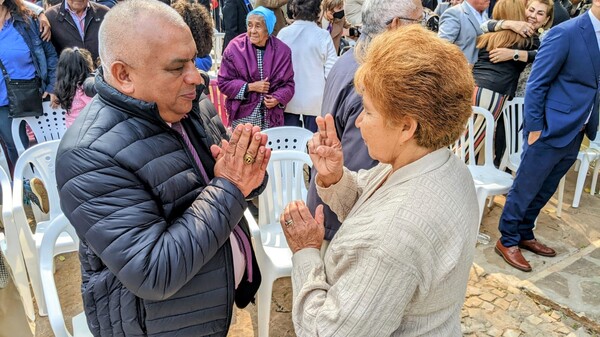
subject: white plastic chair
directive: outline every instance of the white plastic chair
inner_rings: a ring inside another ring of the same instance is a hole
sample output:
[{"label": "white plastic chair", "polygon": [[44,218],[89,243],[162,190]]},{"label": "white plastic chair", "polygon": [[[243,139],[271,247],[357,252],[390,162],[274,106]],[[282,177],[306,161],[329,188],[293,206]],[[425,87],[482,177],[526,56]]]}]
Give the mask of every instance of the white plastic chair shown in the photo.
[{"label": "white plastic chair", "polygon": [[[590,141],[589,147],[586,149],[580,150],[577,157],[578,165],[576,163],[576,170],[578,166],[578,172],[572,207],[578,209],[581,198],[587,174],[591,163],[595,161],[596,163],[591,184],[590,194],[594,196],[596,187],[600,166],[600,138],[600,132],[598,132],[595,141]],[[558,195],[557,216],[560,217],[562,213],[562,204],[564,193],[565,177],[563,177],[560,182],[558,189]]]},{"label": "white plastic chair", "polygon": [[[0,145],[0,168],[4,169],[5,172],[8,173],[10,172],[7,158],[4,152],[3,148],[4,147]],[[9,175],[9,180],[11,180],[11,178]]]},{"label": "white plastic chair", "polygon": [[[468,120],[467,124],[468,138],[464,133],[455,145],[454,150],[457,155],[466,162],[473,178],[478,194],[480,223],[482,218],[486,199],[491,196],[505,194],[510,190],[513,182],[513,176],[494,167],[492,154],[494,125],[494,119],[491,113],[484,108],[473,106],[473,114]],[[484,165],[476,165],[474,139],[474,122],[477,116],[482,116],[485,120],[486,128],[484,142]],[[481,234],[480,241],[490,240]],[[468,152],[466,150],[464,145],[468,145]],[[466,157],[468,154],[468,161]]]},{"label": "white plastic chair", "polygon": [[12,133],[15,146],[20,156],[25,151],[25,147],[20,138],[19,133],[19,129],[22,122],[24,121],[29,125],[33,132],[38,143],[41,143],[47,141],[60,139],[66,131],[66,124],[65,119],[66,111],[61,108],[57,109],[53,109],[50,105],[50,102],[43,102],[43,107],[44,115],[37,117],[14,118],[12,124]]},{"label": "white plastic chair", "polygon": [[219,69],[221,63],[223,50],[223,45],[225,33],[218,32],[215,28],[214,30],[213,37],[213,48],[211,51],[215,66],[215,69]]},{"label": "white plastic chair", "polygon": [[520,163],[523,146],[523,138],[522,127],[523,121],[524,97],[514,97],[511,101],[507,101],[504,106],[502,113],[503,114],[506,140],[506,148],[504,156],[500,165],[499,169],[503,171],[507,168],[515,173]]},{"label": "white plastic chair", "polygon": [[88,328],[86,318],[83,312],[72,318],[73,330],[72,336],[66,328],[54,277],[54,257],[62,252],[57,251],[58,243],[61,239],[63,232],[68,231],[71,226],[69,222],[63,214],[53,219],[47,227],[40,246],[40,258],[39,273],[44,280],[43,287],[43,292],[48,311],[48,316],[53,332],[56,337],[87,337],[92,335]]},{"label": "white plastic chair", "polygon": [[[15,166],[13,189],[13,214],[30,280],[38,305],[38,311],[41,316],[46,316],[46,307],[42,290],[41,278],[39,272],[39,248],[48,224],[62,214],[55,175],[55,163],[57,150],[60,141],[56,140],[35,145],[26,150],[19,158]],[[24,174],[30,170],[30,163],[34,166],[36,174],[43,182],[48,194],[50,210],[49,215],[50,221],[37,221],[35,233],[31,231],[24,208],[23,199],[23,188]],[[59,237],[56,249],[57,253],[64,253],[78,250],[79,240],[73,228],[69,226],[67,232]]]},{"label": "white plastic chair", "polygon": [[35,315],[32,295],[29,285],[29,280],[27,274],[26,266],[23,258],[21,246],[19,240],[18,231],[13,218],[12,188],[8,175],[4,169],[0,167],[0,178],[2,197],[2,219],[4,226],[4,233],[0,233],[0,249],[6,260],[11,271],[16,288],[19,294],[25,310],[26,315],[30,322],[35,322]]},{"label": "white plastic chair", "polygon": [[291,275],[292,265],[292,253],[288,246],[279,221],[279,216],[289,202],[296,200],[306,200],[307,190],[304,175],[304,165],[313,166],[308,154],[298,151],[283,150],[281,151],[273,151],[268,166],[269,181],[265,190],[259,197],[259,220],[257,225],[248,210],[245,214],[248,220],[253,238],[258,265],[260,266],[262,277],[262,282],[258,292],[258,337],[265,337],[269,336],[269,325],[271,305],[272,289],[274,281],[279,278]]},{"label": "white plastic chair", "polygon": [[294,150],[306,152],[307,143],[313,136],[312,132],[304,128],[291,126],[281,126],[272,128],[262,131],[264,133],[268,135],[267,147],[271,148],[273,150]]}]

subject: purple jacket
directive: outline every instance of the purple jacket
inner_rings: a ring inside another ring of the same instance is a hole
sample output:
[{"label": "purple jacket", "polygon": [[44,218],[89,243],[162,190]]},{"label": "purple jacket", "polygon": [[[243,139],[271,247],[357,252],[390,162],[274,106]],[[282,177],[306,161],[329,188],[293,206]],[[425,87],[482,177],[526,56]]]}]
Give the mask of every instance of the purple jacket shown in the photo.
[{"label": "purple jacket", "polygon": [[[241,100],[231,99],[239,93],[244,84],[261,80],[256,55],[256,49],[249,40],[246,34],[242,34],[233,39],[228,45],[224,51],[221,65],[218,76],[218,88],[226,97],[226,107],[230,120],[236,120],[250,115],[260,100],[260,94],[256,92],[248,92],[247,99]],[[294,94],[294,74],[292,64],[291,50],[287,45],[275,37],[269,36],[263,58],[263,73],[270,83],[269,93],[279,101],[279,105],[267,110],[266,118],[270,127],[283,126],[283,114],[285,106],[292,98]]]}]

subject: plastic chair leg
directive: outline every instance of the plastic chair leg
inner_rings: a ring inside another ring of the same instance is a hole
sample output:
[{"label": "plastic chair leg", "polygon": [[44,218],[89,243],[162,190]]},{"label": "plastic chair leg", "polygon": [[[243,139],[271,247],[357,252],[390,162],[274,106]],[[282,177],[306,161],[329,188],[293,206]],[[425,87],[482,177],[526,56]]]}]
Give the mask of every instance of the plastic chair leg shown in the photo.
[{"label": "plastic chair leg", "polygon": [[45,299],[42,286],[41,275],[39,269],[39,259],[37,255],[38,254],[36,246],[32,248],[36,250],[34,252],[28,251],[24,251],[24,256],[25,262],[31,285],[38,307],[38,312],[40,316],[47,316],[47,312]]},{"label": "plastic chair leg", "polygon": [[559,217],[560,218],[562,214],[562,206],[564,194],[564,189],[566,177],[564,176],[563,176],[560,181],[558,189],[558,199],[556,213],[558,218]]},{"label": "plastic chair leg", "polygon": [[257,315],[258,323],[258,337],[269,337],[269,328],[271,305],[273,282],[275,281],[268,278],[263,278],[261,285],[258,291],[258,311]]},{"label": "plastic chair leg", "polygon": [[494,205],[494,201],[495,197],[493,194],[491,197],[490,195],[489,201],[487,207],[490,208]]},{"label": "plastic chair leg", "polygon": [[486,190],[482,188],[477,188],[476,186],[476,191],[479,208],[479,219],[480,219],[479,223],[477,239],[477,242],[483,244],[488,244],[490,240],[490,237],[486,234],[479,232],[482,220],[484,210],[486,206],[486,200],[488,196],[488,194]]},{"label": "plastic chair leg", "polygon": [[598,178],[598,176],[600,172],[600,160],[599,158],[596,162],[596,165],[594,171],[592,180],[590,193],[591,195],[595,195],[596,186]]},{"label": "plastic chair leg", "polygon": [[579,169],[574,196],[572,207],[577,208],[579,204],[583,190],[586,178],[587,172],[589,168],[589,161],[587,156],[584,156],[581,162]]},{"label": "plastic chair leg", "polygon": [[[15,286],[18,292],[24,307],[25,312],[28,318],[31,322],[35,321],[35,314],[32,295],[30,289],[29,285],[29,281],[25,264],[21,257],[20,253],[19,251],[19,256],[14,259],[14,261],[9,261],[9,265],[12,270],[13,277]],[[8,255],[5,259],[9,260]]]}]

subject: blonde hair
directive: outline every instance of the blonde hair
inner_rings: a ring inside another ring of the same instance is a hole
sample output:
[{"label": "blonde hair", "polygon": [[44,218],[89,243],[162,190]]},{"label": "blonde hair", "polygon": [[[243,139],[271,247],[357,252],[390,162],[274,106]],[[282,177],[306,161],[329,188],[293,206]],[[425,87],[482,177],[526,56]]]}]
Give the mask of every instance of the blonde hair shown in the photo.
[{"label": "blonde hair", "polygon": [[[408,25],[377,35],[371,42],[365,56],[359,58],[360,66],[355,75],[355,88],[360,94],[367,93],[378,111],[393,125],[407,117],[417,120],[418,126],[414,136],[418,145],[430,149],[438,149],[452,144],[463,132],[468,118],[472,114],[471,101],[474,84],[471,70],[464,56],[458,47],[445,40],[438,38],[436,34],[418,25]],[[411,46],[406,49],[399,46]]]},{"label": "blonde hair", "polygon": [[[520,49],[530,43],[530,39],[525,38],[511,30],[500,30],[502,31],[486,33],[480,36],[477,40],[477,49],[486,49],[490,51],[497,48],[508,48],[516,46]],[[494,20],[503,20],[526,21],[525,12],[525,8],[522,0],[500,0],[495,4],[492,16]]]},{"label": "blonde hair", "polygon": [[337,7],[343,6],[344,4],[344,0],[323,0],[322,5],[322,10],[324,11],[328,10],[332,11]]},{"label": "blonde hair", "polygon": [[547,6],[547,10],[546,13],[548,17],[548,19],[546,23],[541,27],[545,30],[546,30],[550,29],[553,24],[554,14],[554,2],[551,0],[530,0],[526,3],[528,8],[533,2],[539,2],[539,3]]}]

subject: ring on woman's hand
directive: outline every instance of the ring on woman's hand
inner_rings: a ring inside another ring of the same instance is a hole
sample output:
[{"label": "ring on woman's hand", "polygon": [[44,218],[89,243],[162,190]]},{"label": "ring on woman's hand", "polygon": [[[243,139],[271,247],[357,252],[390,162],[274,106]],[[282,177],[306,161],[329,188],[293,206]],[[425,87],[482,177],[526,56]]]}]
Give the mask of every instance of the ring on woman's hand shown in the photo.
[{"label": "ring on woman's hand", "polygon": [[247,153],[245,153],[244,158],[244,163],[250,165],[254,163],[255,162],[255,158],[251,155]]},{"label": "ring on woman's hand", "polygon": [[293,226],[293,220],[289,219],[291,220],[286,220],[284,224],[285,224],[286,227],[290,227]]},{"label": "ring on woman's hand", "polygon": [[526,30],[525,28],[523,31],[524,34],[527,34],[528,32],[527,28]]}]

